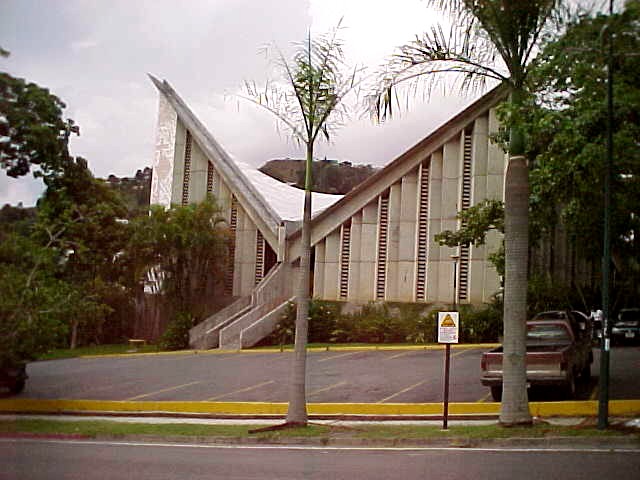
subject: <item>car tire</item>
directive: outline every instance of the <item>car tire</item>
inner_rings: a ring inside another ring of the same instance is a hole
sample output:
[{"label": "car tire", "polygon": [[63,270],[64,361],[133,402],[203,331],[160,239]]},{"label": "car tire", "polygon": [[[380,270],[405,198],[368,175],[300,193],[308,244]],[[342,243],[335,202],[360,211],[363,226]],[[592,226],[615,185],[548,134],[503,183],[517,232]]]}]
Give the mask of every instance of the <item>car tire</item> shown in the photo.
[{"label": "car tire", "polygon": [[15,394],[19,394],[20,393],[24,390],[25,385],[25,381],[26,380],[22,379],[21,380],[17,380],[13,385],[11,385],[9,389],[11,393]]},{"label": "car tire", "polygon": [[492,399],[496,402],[501,402],[502,394],[502,386],[493,386],[491,387],[490,387]]}]

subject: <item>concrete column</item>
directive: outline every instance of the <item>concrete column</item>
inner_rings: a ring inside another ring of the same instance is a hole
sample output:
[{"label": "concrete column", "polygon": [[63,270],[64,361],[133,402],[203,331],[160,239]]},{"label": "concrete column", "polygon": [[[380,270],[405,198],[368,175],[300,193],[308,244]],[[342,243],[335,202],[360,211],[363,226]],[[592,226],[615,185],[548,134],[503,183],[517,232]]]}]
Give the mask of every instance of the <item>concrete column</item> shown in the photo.
[{"label": "concrete column", "polygon": [[185,159],[185,148],[186,130],[183,123],[178,119],[176,128],[175,147],[175,154],[172,185],[171,204],[174,205],[181,205],[182,203],[183,182]]},{"label": "concrete column", "polygon": [[[472,144],[472,205],[476,204],[486,199],[487,183],[488,141],[488,117],[480,116],[474,122]],[[482,303],[484,296],[484,281],[486,273],[487,264],[486,257],[486,248],[483,246],[478,247],[470,246],[469,270],[468,279],[468,300],[472,303]]]},{"label": "concrete column", "polygon": [[429,184],[428,227],[428,251],[426,277],[427,275],[425,302],[435,302],[438,298],[440,271],[440,259],[441,257],[439,244],[434,240],[434,236],[441,231],[442,201],[442,193],[443,159],[442,151],[440,150],[431,155],[430,163]]},{"label": "concrete column", "polygon": [[362,216],[362,212],[357,212],[352,218],[350,237],[350,256],[349,275],[348,300],[353,301],[358,301],[360,275],[361,253]]},{"label": "concrete column", "polygon": [[189,191],[189,203],[198,203],[206,199],[207,189],[208,160],[205,155],[194,139],[192,139],[191,169]]},{"label": "concrete column", "polygon": [[325,263],[325,241],[324,239],[315,244],[314,280],[313,285],[313,298],[325,299],[324,293]]},{"label": "concrete column", "polygon": [[375,298],[376,253],[378,248],[377,241],[377,223],[378,207],[377,200],[370,203],[362,210],[360,248],[360,259],[359,278],[357,292],[357,296],[360,301],[369,301]]},{"label": "concrete column", "polygon": [[[441,231],[448,230],[456,230],[458,226],[457,214],[459,209],[460,194],[459,190],[461,173],[460,169],[461,159],[461,152],[460,137],[457,136],[444,145],[443,154],[442,200],[441,223]],[[456,248],[440,247],[440,263],[437,300],[450,303],[453,299],[453,262],[450,256],[458,252]]]},{"label": "concrete column", "polygon": [[400,233],[400,220],[401,214],[402,192],[401,182],[397,182],[391,186],[389,196],[389,220],[388,235],[387,258],[386,287],[385,300],[390,301],[396,301],[398,297],[399,279],[400,268],[399,263]]},{"label": "concrete column", "polygon": [[[495,144],[488,137],[487,142],[488,157],[487,164],[487,185],[486,198],[504,200],[504,177],[507,164],[507,156],[500,146]],[[496,115],[495,107],[489,110],[488,127],[488,135],[498,133],[500,125]]]},{"label": "concrete column", "polygon": [[417,169],[402,177],[401,188],[402,192],[399,231],[398,272],[396,300],[403,302],[415,302],[416,250],[416,236],[418,217],[418,174]]},{"label": "concrete column", "polygon": [[339,292],[339,267],[340,245],[340,227],[329,234],[325,240],[325,267],[324,290],[324,299],[329,300],[338,300]]}]

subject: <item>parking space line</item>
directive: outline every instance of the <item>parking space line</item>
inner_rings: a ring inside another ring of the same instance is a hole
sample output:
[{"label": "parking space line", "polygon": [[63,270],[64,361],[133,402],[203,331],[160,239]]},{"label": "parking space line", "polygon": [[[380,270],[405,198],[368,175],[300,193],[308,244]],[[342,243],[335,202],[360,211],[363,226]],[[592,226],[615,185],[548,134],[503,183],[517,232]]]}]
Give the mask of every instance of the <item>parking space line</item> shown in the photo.
[{"label": "parking space line", "polygon": [[460,355],[464,353],[471,352],[477,349],[465,349],[467,350],[462,350],[452,354],[451,357],[452,358]]},{"label": "parking space line", "polygon": [[250,391],[261,387],[267,385],[275,383],[274,379],[269,381],[263,382],[255,385],[234,391],[227,393],[219,395],[206,399],[206,401],[214,401],[226,397],[239,393]]},{"label": "parking space line", "polygon": [[491,392],[489,392],[481,398],[476,401],[476,403],[480,403],[485,402],[488,400],[491,395]]},{"label": "parking space line", "polygon": [[591,399],[589,400],[596,400],[598,397],[599,390],[598,385],[599,384],[596,384],[589,398]]},{"label": "parking space line", "polygon": [[386,358],[383,360],[390,360],[408,355],[416,352],[414,351],[407,351],[405,352],[399,353]]},{"label": "parking space line", "polygon": [[346,381],[342,381],[335,384],[319,389],[309,393],[308,394],[307,396],[312,396],[338,387],[344,385],[348,384],[347,383]]},{"label": "parking space line", "polygon": [[375,403],[383,403],[394,398],[415,388],[427,382],[424,380],[408,387],[381,400]]},{"label": "parking space line", "polygon": [[357,352],[350,352],[326,358],[319,360],[318,359],[318,363],[336,359],[343,358],[349,356],[355,355],[363,352],[359,351],[355,351]]},{"label": "parking space line", "polygon": [[144,394],[139,395],[125,399],[125,401],[130,401],[137,400],[158,394],[176,390],[190,386],[196,384],[203,383],[199,381],[195,381],[189,383],[172,387],[167,388],[160,390]]}]

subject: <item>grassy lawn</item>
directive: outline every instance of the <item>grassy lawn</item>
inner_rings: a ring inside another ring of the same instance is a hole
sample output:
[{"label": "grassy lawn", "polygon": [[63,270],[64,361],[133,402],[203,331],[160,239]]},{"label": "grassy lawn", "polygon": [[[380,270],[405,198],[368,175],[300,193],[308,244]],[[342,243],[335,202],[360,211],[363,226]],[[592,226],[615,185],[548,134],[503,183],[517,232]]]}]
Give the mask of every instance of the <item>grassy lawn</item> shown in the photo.
[{"label": "grassy lawn", "polygon": [[[52,350],[38,357],[38,360],[51,360],[78,357],[88,355],[98,355],[121,354],[131,353],[134,348],[127,344],[110,344],[108,345],[99,345],[83,347],[79,347],[75,349],[58,349]],[[139,353],[148,353],[160,351],[158,346],[154,345],[145,345],[135,349]]]},{"label": "grassy lawn", "polygon": [[0,434],[17,433],[42,434],[72,434],[93,437],[101,435],[117,436],[136,435],[216,437],[245,438],[252,437],[277,440],[293,437],[315,438],[321,440],[352,438],[376,440],[413,440],[447,438],[490,439],[516,437],[538,438],[551,437],[576,437],[607,436],[628,434],[640,441],[640,433],[613,429],[601,431],[592,426],[562,426],[539,424],[526,428],[506,428],[495,425],[469,426],[453,426],[447,431],[442,431],[438,426],[391,426],[383,425],[337,426],[311,424],[306,428],[288,429],[250,434],[249,430],[262,427],[255,425],[223,425],[127,423],[104,421],[62,421],[43,419],[0,420]]}]

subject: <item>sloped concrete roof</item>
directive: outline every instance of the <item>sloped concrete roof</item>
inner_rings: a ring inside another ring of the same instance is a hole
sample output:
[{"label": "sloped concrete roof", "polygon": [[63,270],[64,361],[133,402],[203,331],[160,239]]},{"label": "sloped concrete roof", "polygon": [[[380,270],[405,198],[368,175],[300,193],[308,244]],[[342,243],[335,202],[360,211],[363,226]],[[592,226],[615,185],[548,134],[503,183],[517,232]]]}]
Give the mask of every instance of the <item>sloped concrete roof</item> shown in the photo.
[{"label": "sloped concrete roof", "polygon": [[[234,158],[223,147],[210,133],[166,80],[162,82],[153,76],[149,75],[156,88],[166,97],[176,111],[180,119],[187,127],[214,166],[221,174],[233,193],[247,204],[271,229],[275,233],[278,225],[285,221],[293,222],[302,221],[304,202],[304,191],[295,187],[279,181],[261,172],[255,168]],[[317,215],[334,203],[340,200],[344,196],[319,193],[312,193],[312,215]]]}]

